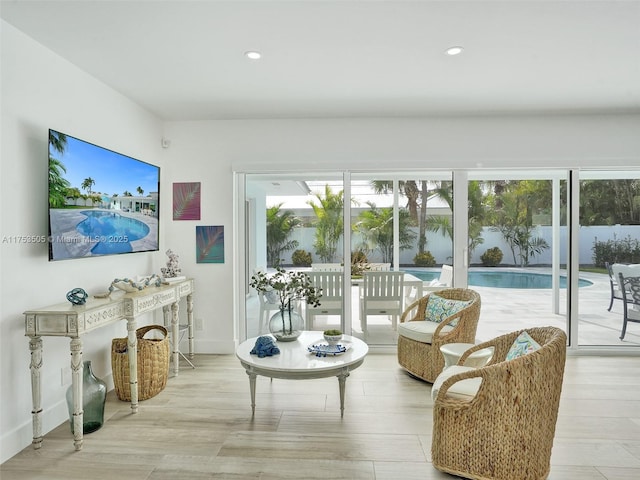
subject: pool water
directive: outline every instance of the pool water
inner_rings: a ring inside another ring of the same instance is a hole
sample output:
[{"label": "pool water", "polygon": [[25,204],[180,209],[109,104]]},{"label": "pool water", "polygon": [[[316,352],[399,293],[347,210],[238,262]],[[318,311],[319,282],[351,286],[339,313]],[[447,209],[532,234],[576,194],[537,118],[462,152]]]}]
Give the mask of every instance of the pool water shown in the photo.
[{"label": "pool water", "polygon": [[[468,275],[468,285],[473,286],[500,288],[535,289],[548,289],[552,288],[552,275],[528,272],[500,271],[475,271],[471,270]],[[407,270],[405,271],[425,281],[430,281],[439,277],[440,271],[427,271]],[[579,287],[589,286],[593,283],[583,279],[579,279]],[[566,288],[566,276],[560,276],[560,288]]]},{"label": "pool water", "polygon": [[131,241],[137,240],[145,237],[149,232],[149,227],[143,222],[129,217],[125,217],[116,212],[105,211],[101,210],[89,210],[80,212],[88,217],[76,226],[78,232],[97,242],[91,250],[92,254],[100,255],[116,253],[128,253],[132,251]]}]

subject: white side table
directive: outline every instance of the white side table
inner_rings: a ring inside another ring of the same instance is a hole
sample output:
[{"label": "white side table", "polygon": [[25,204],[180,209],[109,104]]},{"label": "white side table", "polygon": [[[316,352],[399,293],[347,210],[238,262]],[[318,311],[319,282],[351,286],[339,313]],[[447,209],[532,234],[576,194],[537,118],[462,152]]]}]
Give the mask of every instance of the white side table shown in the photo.
[{"label": "white side table", "polygon": [[[445,364],[444,368],[458,364],[458,362],[464,353],[475,345],[471,343],[448,343],[440,347],[440,351],[442,352],[444,358]],[[466,359],[464,366],[479,368],[485,365],[489,361],[493,354],[493,348],[484,348],[473,353]]]}]

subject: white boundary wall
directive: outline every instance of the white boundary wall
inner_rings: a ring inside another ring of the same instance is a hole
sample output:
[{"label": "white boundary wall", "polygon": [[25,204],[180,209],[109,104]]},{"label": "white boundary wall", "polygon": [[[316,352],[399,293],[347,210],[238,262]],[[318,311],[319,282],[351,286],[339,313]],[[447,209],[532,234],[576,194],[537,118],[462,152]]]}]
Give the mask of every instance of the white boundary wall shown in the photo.
[{"label": "white boundary wall", "polygon": [[[640,226],[632,225],[616,225],[614,226],[601,226],[581,227],[579,256],[581,265],[589,265],[593,263],[593,249],[594,241],[620,240],[629,236],[633,239],[640,239]],[[476,248],[471,259],[471,264],[481,264],[481,256],[488,248],[499,247],[503,253],[503,264],[511,265],[514,263],[511,251],[499,232],[492,231],[489,227],[484,227],[483,232],[484,243]],[[447,237],[443,237],[441,233],[427,232],[427,248],[435,258],[437,264],[451,263],[451,240]],[[290,238],[299,241],[299,249],[303,249],[311,253],[314,262],[321,261],[313,248],[315,228],[309,227],[295,229]],[[560,229],[560,264],[566,264],[567,258],[567,227],[563,225]],[[550,265],[552,252],[550,247],[541,254],[530,259],[530,265]],[[543,237],[551,247],[552,241],[552,226],[539,226],[534,228],[534,235]],[[411,265],[418,248],[413,248],[401,252],[400,261],[401,265]],[[382,258],[378,251],[374,251],[369,256],[369,262],[381,262]],[[283,252],[284,265],[292,265],[291,256],[293,251]],[[342,261],[342,245],[340,242],[334,262],[338,263]],[[359,236],[354,233],[353,244],[357,245]]]}]

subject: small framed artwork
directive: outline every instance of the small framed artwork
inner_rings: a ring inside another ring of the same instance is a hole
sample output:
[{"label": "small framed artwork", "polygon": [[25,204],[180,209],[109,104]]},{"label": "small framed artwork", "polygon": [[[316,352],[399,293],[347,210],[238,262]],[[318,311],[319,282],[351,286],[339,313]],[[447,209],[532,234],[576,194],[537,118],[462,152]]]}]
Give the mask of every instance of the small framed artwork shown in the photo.
[{"label": "small framed artwork", "polygon": [[196,259],[197,263],[224,263],[224,226],[196,226]]},{"label": "small framed artwork", "polygon": [[185,183],[173,183],[173,220],[200,220],[201,216],[201,182],[187,182]]}]

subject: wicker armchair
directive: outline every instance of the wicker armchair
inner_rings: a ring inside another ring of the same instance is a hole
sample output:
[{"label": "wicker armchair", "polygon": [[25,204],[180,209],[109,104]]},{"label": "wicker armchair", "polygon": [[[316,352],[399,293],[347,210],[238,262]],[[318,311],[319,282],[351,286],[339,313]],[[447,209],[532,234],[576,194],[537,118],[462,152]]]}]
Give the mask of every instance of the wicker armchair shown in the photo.
[{"label": "wicker armchair", "polygon": [[[480,312],[481,300],[478,293],[471,289],[451,288],[430,293],[411,304],[402,314],[398,328],[397,358],[400,365],[410,373],[417,377],[432,383],[444,367],[444,359],[438,347],[447,343],[475,343],[475,337]],[[425,321],[425,311],[429,297],[434,293],[441,297],[454,300],[471,301],[471,303],[462,310],[439,323]],[[434,328],[433,334],[426,335],[423,342],[419,331],[423,326]],[[452,327],[448,324],[458,318],[456,326]],[[405,322],[421,322],[414,324],[401,326]],[[417,331],[418,335],[410,335]]]},{"label": "wicker armchair", "polygon": [[[491,346],[495,348],[491,361],[484,367],[451,376],[443,384],[435,400],[433,411],[432,456],[433,464],[438,470],[471,479],[516,480],[546,479],[550,469],[550,460],[562,385],[566,353],[566,334],[555,326],[525,329],[542,348],[513,360],[505,361],[509,349],[521,331],[510,333],[473,347],[460,358],[459,365],[474,351]],[[483,379],[478,391],[472,400],[456,400],[447,395],[447,390],[457,381],[475,377]]]}]

